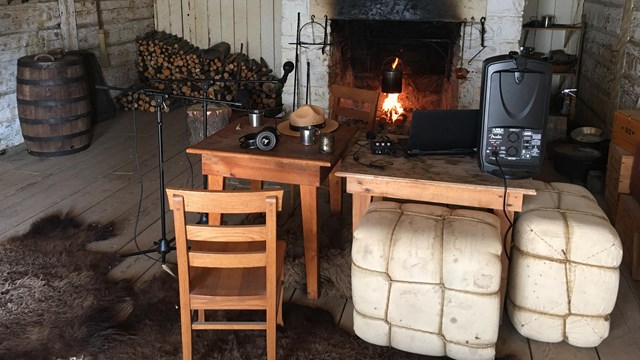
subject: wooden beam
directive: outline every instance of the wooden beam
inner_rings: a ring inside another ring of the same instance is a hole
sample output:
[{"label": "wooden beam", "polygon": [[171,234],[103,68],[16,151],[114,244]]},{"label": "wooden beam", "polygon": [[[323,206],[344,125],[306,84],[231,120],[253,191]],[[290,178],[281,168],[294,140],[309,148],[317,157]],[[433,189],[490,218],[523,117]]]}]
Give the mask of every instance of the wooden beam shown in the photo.
[{"label": "wooden beam", "polygon": [[66,51],[78,49],[77,27],[75,9],[75,4],[74,0],[58,0],[61,23],[60,21],[61,34],[63,41],[64,50]]},{"label": "wooden beam", "polygon": [[155,30],[161,31],[170,32],[171,28],[171,24],[169,6],[169,0],[155,0],[154,4],[155,8]]},{"label": "wooden beam", "polygon": [[276,16],[274,16],[274,0],[262,0],[260,4],[260,13],[261,19],[259,32],[261,49],[259,49],[261,57],[265,59],[271,68],[278,74],[281,72],[277,71],[281,64],[275,62],[275,49],[280,47],[274,45]]}]

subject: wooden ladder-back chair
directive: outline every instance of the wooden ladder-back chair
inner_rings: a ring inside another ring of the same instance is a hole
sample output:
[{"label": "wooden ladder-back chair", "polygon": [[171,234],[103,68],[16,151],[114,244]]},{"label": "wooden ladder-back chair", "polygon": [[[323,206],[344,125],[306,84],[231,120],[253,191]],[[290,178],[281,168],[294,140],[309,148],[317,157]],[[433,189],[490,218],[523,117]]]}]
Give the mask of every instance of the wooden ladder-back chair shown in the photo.
[{"label": "wooden ladder-back chair", "polygon": [[[329,117],[334,120],[338,121],[341,117],[352,119],[356,119],[364,121],[367,125],[365,130],[373,130],[375,125],[375,119],[380,93],[375,90],[367,90],[338,85],[331,85],[330,90],[330,104]],[[348,107],[346,101],[351,101]]]},{"label": "wooden ladder-back chair", "polygon": [[[282,324],[282,291],[284,275],[283,269],[285,246],[284,241],[276,241],[276,215],[282,206],[283,190],[269,190],[211,191],[167,188],[169,203],[174,215],[179,286],[183,359],[192,359],[192,330],[266,330],[267,359],[276,360],[276,323]],[[240,214],[265,213],[266,220],[264,224],[252,225],[211,225],[187,223],[187,212]],[[266,321],[252,322],[210,321],[205,318],[205,310],[265,310]],[[191,315],[197,310],[197,318]]]},{"label": "wooden ladder-back chair", "polygon": [[[368,90],[338,85],[330,85],[329,118],[338,121],[342,119],[354,119],[364,121],[366,131],[374,130],[377,107],[380,95],[379,91],[373,90]],[[339,166],[336,166],[329,176],[329,183],[331,202],[331,213],[336,214],[340,212],[341,207],[342,185],[343,179],[334,175]]]}]

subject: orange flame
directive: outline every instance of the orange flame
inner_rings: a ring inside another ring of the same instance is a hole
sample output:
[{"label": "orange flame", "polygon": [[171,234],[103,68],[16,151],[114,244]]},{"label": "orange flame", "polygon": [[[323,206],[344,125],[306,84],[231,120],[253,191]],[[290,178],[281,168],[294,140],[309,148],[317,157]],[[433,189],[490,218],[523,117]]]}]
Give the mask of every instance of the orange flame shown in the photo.
[{"label": "orange flame", "polygon": [[398,100],[398,96],[401,94],[388,94],[382,105],[382,111],[387,114],[389,119],[391,119],[394,123],[398,118],[398,117],[404,113],[402,105]]},{"label": "orange flame", "polygon": [[392,69],[395,69],[399,61],[399,58],[396,57],[395,60],[392,65]]}]

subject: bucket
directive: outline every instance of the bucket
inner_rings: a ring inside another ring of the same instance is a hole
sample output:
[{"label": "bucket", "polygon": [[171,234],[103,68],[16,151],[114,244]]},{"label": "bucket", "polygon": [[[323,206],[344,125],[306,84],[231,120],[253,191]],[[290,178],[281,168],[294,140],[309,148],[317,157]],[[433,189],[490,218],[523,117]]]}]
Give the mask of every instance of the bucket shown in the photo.
[{"label": "bucket", "polygon": [[47,54],[32,56],[26,56],[18,59],[16,86],[16,91],[18,110],[18,115],[23,136],[29,154],[36,156],[58,156],[76,153],[89,147],[91,139],[91,124],[92,108],[82,61],[80,57],[72,55],[65,55],[57,58]]},{"label": "bucket", "polygon": [[[382,82],[381,91],[384,93],[402,93],[403,68],[402,63],[398,60],[400,59],[391,57],[386,60],[383,64],[382,77]],[[385,67],[391,60],[396,60],[390,67]]]}]

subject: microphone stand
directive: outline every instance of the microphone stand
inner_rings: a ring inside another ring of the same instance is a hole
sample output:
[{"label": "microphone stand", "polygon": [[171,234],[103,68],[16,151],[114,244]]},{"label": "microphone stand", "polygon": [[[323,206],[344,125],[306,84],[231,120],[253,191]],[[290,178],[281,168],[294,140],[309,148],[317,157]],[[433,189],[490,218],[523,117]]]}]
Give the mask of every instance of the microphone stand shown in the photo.
[{"label": "microphone stand", "polygon": [[[172,95],[153,89],[133,89],[123,88],[105,85],[96,85],[95,88],[102,90],[112,90],[135,93],[142,92],[154,95],[156,104],[156,115],[158,139],[158,163],[159,175],[161,238],[155,242],[153,248],[142,250],[121,255],[121,257],[127,257],[141,255],[156,252],[160,254],[162,264],[165,265],[166,260],[166,256],[170,251],[175,249],[167,238],[166,233],[165,208],[164,196],[165,190],[164,170],[163,137],[162,106],[164,106],[164,99],[170,96],[177,98],[195,101],[202,101],[204,113],[203,139],[207,139],[208,105],[209,102],[234,106],[239,107],[249,105],[243,103],[208,99],[208,89],[212,83],[219,82],[252,83],[277,83],[284,86],[288,75],[294,70],[294,64],[290,61],[283,63],[283,76],[277,80],[245,80],[223,79],[190,79],[196,81],[202,81],[202,86],[204,90],[204,97],[195,97],[179,95]],[[202,212],[198,223],[208,223],[208,214]],[[205,190],[208,185],[208,179],[206,175],[203,175],[203,186]],[[172,81],[186,81],[189,79],[178,79]]]},{"label": "microphone stand", "polygon": [[[226,83],[249,84],[272,83],[284,86],[288,76],[294,69],[294,64],[290,61],[288,61],[283,64],[283,74],[280,79],[268,80],[253,80],[231,79],[216,79],[196,78],[174,79],[150,79],[151,82],[200,82],[202,88],[204,92],[203,105],[203,139],[208,138],[208,102],[206,98],[208,95],[208,90],[211,85],[215,83]],[[208,224],[208,213],[201,213],[197,224]],[[203,189],[208,189],[208,177],[205,173],[203,176]],[[245,109],[249,109],[248,101],[245,101],[239,104]]]},{"label": "microphone stand", "polygon": [[[127,257],[141,255],[156,252],[161,255],[161,263],[164,265],[166,261],[166,256],[170,251],[175,249],[167,238],[166,232],[165,209],[164,195],[165,191],[165,181],[164,177],[163,130],[162,107],[164,104],[164,99],[170,97],[166,93],[153,89],[129,89],[103,85],[96,85],[96,89],[107,90],[113,90],[136,93],[143,92],[154,95],[156,106],[156,114],[158,141],[158,164],[160,200],[161,237],[158,241],[154,242],[155,247],[148,249],[129,253],[121,255],[121,257]],[[241,103],[213,100],[213,99],[176,95],[171,96],[191,100],[202,100],[205,105],[205,110],[208,102],[227,104],[239,106]]]},{"label": "microphone stand", "polygon": [[154,252],[158,252],[161,256],[161,263],[165,265],[166,256],[173,248],[170,242],[167,238],[166,233],[165,204],[164,200],[165,184],[163,163],[164,165],[163,145],[162,106],[164,106],[164,96],[160,94],[155,94],[156,108],[156,113],[158,141],[158,161],[159,177],[160,205],[161,237],[156,243],[156,247],[151,249],[131,253],[122,255],[122,257],[126,257]]},{"label": "microphone stand", "polygon": [[[203,140],[208,137],[208,101],[203,99]],[[212,82],[203,80],[201,84],[204,91],[204,97],[206,98],[208,95],[208,90]],[[199,221],[196,223],[201,224],[208,224],[208,213],[204,212],[200,214]],[[206,190],[208,189],[208,176],[205,174],[202,175],[203,181],[203,189]]]}]

